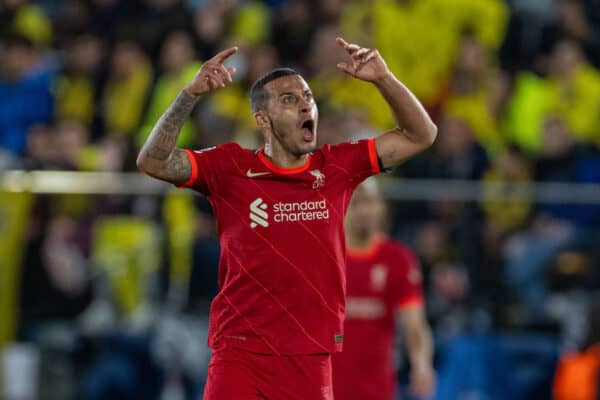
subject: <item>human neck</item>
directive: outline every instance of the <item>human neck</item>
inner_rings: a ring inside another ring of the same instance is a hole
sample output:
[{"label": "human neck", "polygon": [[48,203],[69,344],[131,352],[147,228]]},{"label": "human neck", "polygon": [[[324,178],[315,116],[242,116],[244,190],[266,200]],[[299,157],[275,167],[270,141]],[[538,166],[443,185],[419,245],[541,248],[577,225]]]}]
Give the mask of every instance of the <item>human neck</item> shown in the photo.
[{"label": "human neck", "polygon": [[265,146],[265,155],[270,158],[272,163],[279,167],[284,168],[294,168],[299,167],[305,164],[308,156],[308,154],[295,155],[285,150],[282,146],[278,144],[273,144],[269,147]]},{"label": "human neck", "polygon": [[348,229],[346,232],[346,240],[348,247],[355,249],[363,249],[368,247],[372,243],[376,236],[376,232],[366,231],[356,232],[352,232]]}]

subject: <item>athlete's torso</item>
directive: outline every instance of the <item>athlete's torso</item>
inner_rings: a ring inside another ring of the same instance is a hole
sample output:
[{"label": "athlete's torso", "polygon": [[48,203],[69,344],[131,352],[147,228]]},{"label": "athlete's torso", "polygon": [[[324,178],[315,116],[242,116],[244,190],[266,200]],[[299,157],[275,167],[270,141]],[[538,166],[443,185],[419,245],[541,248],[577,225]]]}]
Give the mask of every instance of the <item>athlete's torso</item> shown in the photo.
[{"label": "athlete's torso", "polygon": [[221,246],[219,277],[219,292],[211,307],[209,345],[214,348],[236,347],[255,352],[275,354],[299,354],[326,353],[341,349],[343,338],[343,320],[345,293],[345,256],[343,217],[353,189],[367,176],[377,171],[369,152],[374,150],[374,145],[363,142],[335,147],[329,146],[312,153],[303,167],[283,170],[273,165],[264,154],[229,144],[194,154],[198,169],[206,172],[195,185],[198,190],[207,194],[215,213]]}]

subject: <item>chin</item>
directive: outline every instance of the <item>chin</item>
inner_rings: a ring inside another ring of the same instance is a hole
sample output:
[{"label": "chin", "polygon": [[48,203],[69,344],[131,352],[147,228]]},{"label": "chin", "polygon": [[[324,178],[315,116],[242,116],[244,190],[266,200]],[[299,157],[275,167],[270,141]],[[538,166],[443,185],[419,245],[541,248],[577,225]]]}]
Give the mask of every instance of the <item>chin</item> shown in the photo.
[{"label": "chin", "polygon": [[303,152],[303,154],[308,154],[313,152],[318,149],[316,145],[311,145],[310,147],[306,148]]},{"label": "chin", "polygon": [[316,140],[315,141],[308,143],[303,143],[302,147],[303,151],[304,154],[313,152],[317,149],[317,145]]},{"label": "chin", "polygon": [[300,156],[311,153],[315,151],[317,147],[315,143],[302,143],[296,147],[296,151],[293,153],[297,156]]}]

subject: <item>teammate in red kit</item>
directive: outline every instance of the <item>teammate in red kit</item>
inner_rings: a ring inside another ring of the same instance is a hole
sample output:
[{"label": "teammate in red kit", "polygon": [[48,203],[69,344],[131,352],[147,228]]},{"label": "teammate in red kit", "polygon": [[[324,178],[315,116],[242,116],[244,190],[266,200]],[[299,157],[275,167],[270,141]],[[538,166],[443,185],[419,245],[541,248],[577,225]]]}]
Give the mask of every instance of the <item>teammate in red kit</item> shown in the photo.
[{"label": "teammate in red kit", "polygon": [[204,396],[205,400],[248,400],[259,399],[312,400],[333,398],[330,354],[342,348],[345,299],[345,246],[343,219],[352,191],[365,178],[397,164],[433,144],[437,129],[419,102],[392,74],[377,51],[350,44],[339,38],[338,43],[350,56],[351,62],[337,64],[346,73],[375,85],[387,101],[399,125],[375,139],[316,148],[318,111],[309,87],[303,78],[291,69],[276,69],[255,82],[250,93],[253,116],[264,136],[265,146],[254,152],[232,143],[197,151],[178,149],[175,144],[181,127],[200,97],[228,84],[235,70],[224,66],[225,60],[237,51],[236,47],[225,50],[206,62],[157,123],[138,156],[138,167],[151,176],[184,187],[189,187],[207,196],[214,210],[221,246],[218,294],[210,307],[209,346],[213,349]]},{"label": "teammate in red kit", "polygon": [[344,350],[333,355],[333,375],[335,400],[395,400],[396,372],[394,365],[394,341],[397,321],[402,326],[411,365],[411,393],[420,397],[431,395],[434,387],[434,374],[432,366],[432,350],[430,330],[425,317],[421,285],[421,275],[416,257],[408,248],[379,233],[385,211],[385,206],[373,177],[359,186],[355,191],[346,215],[347,267],[347,292],[346,315],[344,327]]}]

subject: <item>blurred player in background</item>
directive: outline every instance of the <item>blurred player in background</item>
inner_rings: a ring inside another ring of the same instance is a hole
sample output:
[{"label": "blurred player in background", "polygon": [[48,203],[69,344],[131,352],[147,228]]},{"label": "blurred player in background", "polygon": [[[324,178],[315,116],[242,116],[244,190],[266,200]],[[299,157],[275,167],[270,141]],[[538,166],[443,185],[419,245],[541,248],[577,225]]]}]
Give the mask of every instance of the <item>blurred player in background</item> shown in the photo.
[{"label": "blurred player in background", "polygon": [[344,350],[332,356],[335,400],[395,400],[397,373],[394,363],[394,341],[397,323],[403,331],[411,367],[410,390],[413,395],[423,397],[431,395],[434,388],[434,371],[432,367],[432,344],[430,330],[425,315],[421,284],[421,274],[416,256],[406,247],[381,234],[385,205],[374,178],[369,178],[355,190],[347,212],[345,225],[347,248],[347,293],[346,316],[344,327]]},{"label": "blurred player in background", "polygon": [[318,112],[311,90],[303,78],[291,69],[276,69],[255,82],[250,93],[253,116],[264,137],[265,147],[255,151],[244,149],[234,142],[198,151],[178,149],[176,143],[180,130],[199,98],[229,83],[235,70],[224,66],[224,61],[238,50],[234,47],[223,51],[205,63],[191,82],[177,97],[155,126],[139,154],[137,162],[140,169],[153,177],[184,187],[190,187],[207,196],[215,212],[221,245],[218,294],[210,307],[209,346],[213,349],[204,396],[204,400],[259,399],[311,400],[333,398],[330,353],[342,350],[345,297],[345,247],[343,218],[354,187],[369,176],[396,165],[432,144],[438,131],[422,106],[407,88],[394,77],[377,50],[360,47],[338,38],[338,43],[349,55],[351,63],[338,63],[339,68],[354,77],[375,84],[388,103],[399,125],[378,138],[316,148]]}]

